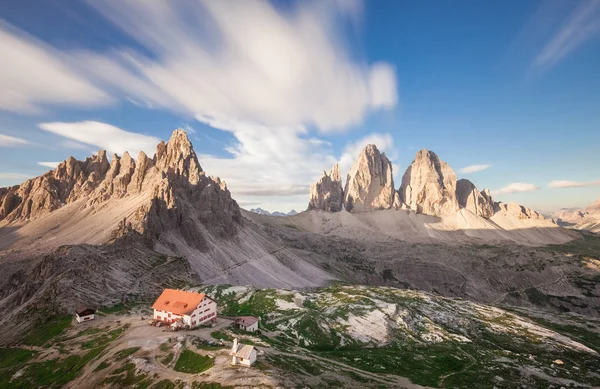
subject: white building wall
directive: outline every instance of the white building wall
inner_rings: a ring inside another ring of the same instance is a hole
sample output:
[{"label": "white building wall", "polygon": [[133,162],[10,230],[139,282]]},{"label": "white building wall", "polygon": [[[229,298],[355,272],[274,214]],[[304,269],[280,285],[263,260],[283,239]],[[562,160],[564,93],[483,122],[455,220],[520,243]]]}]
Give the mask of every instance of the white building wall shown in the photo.
[{"label": "white building wall", "polygon": [[153,317],[154,320],[168,321],[168,322],[182,318],[185,325],[189,325],[190,327],[194,327],[203,324],[209,323],[211,320],[216,319],[217,313],[217,304],[212,300],[205,297],[191,315],[180,315],[168,312],[160,311],[155,309]]},{"label": "white building wall", "polygon": [[86,321],[94,320],[96,315],[92,314],[91,315],[83,316],[76,315],[76,321],[79,323]]},{"label": "white building wall", "polygon": [[250,358],[248,359],[237,358],[238,360],[238,364],[249,367],[255,362],[257,357],[257,353],[255,349],[254,348],[250,355]]}]

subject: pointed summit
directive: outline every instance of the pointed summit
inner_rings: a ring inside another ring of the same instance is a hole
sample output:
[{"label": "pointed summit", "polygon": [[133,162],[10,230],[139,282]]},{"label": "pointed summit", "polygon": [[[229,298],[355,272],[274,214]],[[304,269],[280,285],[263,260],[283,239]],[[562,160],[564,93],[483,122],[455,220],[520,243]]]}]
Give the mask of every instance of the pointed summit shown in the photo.
[{"label": "pointed summit", "polygon": [[308,209],[317,209],[332,212],[338,212],[342,210],[343,194],[341,178],[338,164],[335,164],[329,172],[324,171],[320,179],[311,185],[310,190],[310,197]]},{"label": "pointed summit", "polygon": [[187,134],[184,130],[176,129],[172,134],[169,140],[166,144],[162,141],[157,147],[157,151],[155,157],[155,164],[158,169],[170,175],[187,178],[191,184],[197,184],[199,181],[199,176],[203,171],[199,163]]},{"label": "pointed summit", "polygon": [[406,171],[402,179],[402,184],[399,191],[400,195],[400,200],[417,213],[421,213],[436,216],[442,216],[450,214],[459,210],[459,205],[456,198],[456,184],[457,180],[456,175],[451,167],[446,163],[440,160],[434,152],[423,149],[416,153],[415,159]]},{"label": "pointed summit", "polygon": [[373,144],[369,144],[362,151],[355,162],[348,175],[344,192],[344,206],[347,211],[366,211],[391,208],[394,204],[395,193],[391,163],[384,153],[380,153],[377,147]]}]

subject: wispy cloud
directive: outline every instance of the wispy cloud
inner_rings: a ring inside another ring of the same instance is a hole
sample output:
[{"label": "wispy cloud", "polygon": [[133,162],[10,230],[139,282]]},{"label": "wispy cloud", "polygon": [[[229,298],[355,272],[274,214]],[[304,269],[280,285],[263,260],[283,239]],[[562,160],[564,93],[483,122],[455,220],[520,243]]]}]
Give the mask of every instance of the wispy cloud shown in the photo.
[{"label": "wispy cloud", "polygon": [[156,137],[130,132],[105,123],[93,121],[67,123],[63,122],[40,123],[39,127],[43,130],[56,134],[75,141],[107,150],[107,152],[121,154],[127,150],[134,158],[141,150],[150,156],[154,154],[156,146],[161,140]]},{"label": "wispy cloud", "polygon": [[474,164],[476,165],[471,165],[460,169],[459,172],[465,174],[479,172],[487,169],[492,166],[489,164]]},{"label": "wispy cloud", "polygon": [[0,109],[19,112],[36,112],[42,110],[46,104],[60,105],[64,104],[74,106],[91,106],[105,104],[112,101],[108,94],[96,87],[84,76],[71,56],[61,52],[29,36],[4,22],[0,21],[0,51],[4,57],[11,60],[4,60],[0,66]]},{"label": "wispy cloud", "polygon": [[54,169],[61,163],[59,162],[38,162],[37,164],[41,166],[47,167],[49,168]]},{"label": "wispy cloud", "polygon": [[566,20],[554,34],[544,47],[534,59],[532,66],[538,68],[550,68],[586,42],[600,34],[600,1],[596,0],[583,0],[572,4],[578,4]]},{"label": "wispy cloud", "polygon": [[305,137],[307,131],[302,125],[287,128],[266,126],[261,124],[237,120],[219,120],[212,118],[198,117],[199,120],[216,129],[229,132],[236,138],[236,143],[226,149],[233,157],[225,158],[208,155],[199,155],[201,166],[211,175],[216,175],[225,180],[233,195],[243,201],[256,201],[245,197],[250,196],[265,196],[269,197],[302,195],[305,202],[310,183],[317,178],[323,169],[335,163],[336,158],[333,157],[326,143],[319,144]]},{"label": "wispy cloud", "polygon": [[551,188],[566,188],[581,187],[596,186],[600,185],[600,180],[591,181],[583,182],[578,181],[560,180],[555,180],[550,182],[548,186]]},{"label": "wispy cloud", "polygon": [[103,15],[153,54],[151,58],[132,49],[121,49],[108,53],[84,53],[77,55],[82,67],[93,73],[94,79],[127,95],[130,99],[155,106],[218,119],[232,118],[273,126],[314,125],[323,131],[339,130],[361,122],[366,112],[394,107],[397,103],[395,70],[387,63],[379,62],[368,65],[362,61],[353,61],[338,33],[340,16],[359,17],[361,8],[346,2],[298,2],[296,7],[286,13],[267,2],[257,1],[235,2],[226,1],[188,2],[164,2],[105,1],[89,3]]},{"label": "wispy cloud", "polygon": [[30,142],[24,139],[7,135],[1,134],[0,135],[0,147],[12,147],[16,146],[29,144]]},{"label": "wispy cloud", "polygon": [[502,188],[491,192],[495,195],[523,192],[534,191],[540,188],[533,184],[523,183],[512,183]]},{"label": "wispy cloud", "polygon": [[19,180],[23,180],[31,178],[32,176],[30,175],[18,173],[2,172],[0,172],[0,179],[5,180],[14,181]]}]

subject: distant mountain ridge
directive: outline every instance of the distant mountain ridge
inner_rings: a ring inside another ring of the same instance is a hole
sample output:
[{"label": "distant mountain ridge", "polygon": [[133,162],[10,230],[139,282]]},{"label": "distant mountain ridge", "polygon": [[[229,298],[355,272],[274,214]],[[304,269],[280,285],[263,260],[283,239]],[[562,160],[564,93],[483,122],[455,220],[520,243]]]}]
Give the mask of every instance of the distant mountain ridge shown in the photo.
[{"label": "distant mountain ridge", "polygon": [[339,166],[335,165],[328,173],[324,171],[319,180],[311,185],[308,209],[338,212],[344,209],[349,212],[360,212],[389,209],[405,209],[421,214],[440,217],[454,214],[460,210],[465,209],[487,220],[499,213],[517,219],[546,220],[540,213],[517,204],[506,204],[494,201],[489,190],[485,189],[480,192],[473,183],[466,179],[458,180],[454,170],[432,151],[424,149],[417,152],[415,158],[404,173],[400,187],[396,191],[393,178],[391,162],[384,153],[380,153],[376,145],[370,144],[361,151],[347,176],[345,185],[342,190],[342,181]]},{"label": "distant mountain ridge", "polygon": [[293,209],[287,213],[285,213],[278,211],[270,212],[261,208],[253,208],[248,211],[255,213],[268,216],[276,216],[280,217],[291,216],[295,215],[299,212]]}]

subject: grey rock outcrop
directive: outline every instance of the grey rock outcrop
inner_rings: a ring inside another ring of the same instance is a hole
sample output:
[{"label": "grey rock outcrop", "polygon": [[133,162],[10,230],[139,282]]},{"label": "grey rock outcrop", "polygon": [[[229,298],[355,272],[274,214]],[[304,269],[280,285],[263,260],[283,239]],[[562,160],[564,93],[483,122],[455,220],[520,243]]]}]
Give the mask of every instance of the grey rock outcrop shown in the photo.
[{"label": "grey rock outcrop", "polygon": [[507,216],[513,218],[519,219],[523,219],[544,220],[544,216],[537,212],[521,205],[514,203],[510,203],[506,204],[501,202],[495,202],[494,207],[495,213],[502,212]]},{"label": "grey rock outcrop", "polygon": [[344,191],[344,206],[347,211],[357,211],[359,212],[393,208],[394,204],[395,191],[394,187],[392,167],[391,163],[384,153],[380,153],[375,145],[371,144],[365,147],[360,154],[352,167],[347,179]]},{"label": "grey rock outcrop", "polygon": [[310,210],[323,210],[331,212],[338,212],[342,210],[343,202],[343,191],[339,165],[335,164],[327,173],[324,170],[319,180],[310,186],[310,198],[308,208]]},{"label": "grey rock outcrop", "polygon": [[456,175],[450,166],[446,163],[440,160],[434,152],[424,149],[417,152],[415,159],[405,172],[399,192],[401,201],[407,205],[409,209],[416,211],[416,212],[435,216],[444,216],[458,211],[459,205],[456,196]]},{"label": "grey rock outcrop", "polygon": [[476,214],[485,218],[489,218],[493,216],[494,212],[494,202],[488,189],[484,189],[481,193],[472,182],[466,179],[461,179],[457,181],[456,188],[456,192],[457,200],[460,206]]}]

